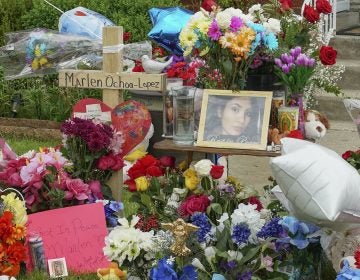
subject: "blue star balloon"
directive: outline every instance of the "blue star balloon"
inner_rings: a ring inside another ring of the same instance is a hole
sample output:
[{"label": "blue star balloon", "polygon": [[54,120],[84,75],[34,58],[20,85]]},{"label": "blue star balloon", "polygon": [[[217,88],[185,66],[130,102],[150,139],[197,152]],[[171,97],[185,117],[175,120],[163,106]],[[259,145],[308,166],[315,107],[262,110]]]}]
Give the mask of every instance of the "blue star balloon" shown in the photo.
[{"label": "blue star balloon", "polygon": [[179,40],[179,35],[182,28],[186,25],[193,13],[186,9],[179,7],[172,7],[168,8],[151,8],[149,11],[150,16],[153,26],[152,30],[148,34],[148,36],[160,45],[166,49],[174,54],[178,55],[182,55],[183,51],[180,45]]}]

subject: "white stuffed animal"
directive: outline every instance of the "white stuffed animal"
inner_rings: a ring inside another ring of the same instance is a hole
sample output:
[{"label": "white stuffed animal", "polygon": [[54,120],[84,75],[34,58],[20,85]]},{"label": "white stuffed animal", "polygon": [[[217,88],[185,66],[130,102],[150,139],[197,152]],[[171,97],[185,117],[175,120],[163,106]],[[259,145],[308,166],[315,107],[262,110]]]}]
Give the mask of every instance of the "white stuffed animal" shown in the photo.
[{"label": "white stuffed animal", "polygon": [[305,110],[304,112],[305,126],[305,138],[309,139],[318,140],[324,137],[326,133],[330,126],[329,127],[329,122],[325,115],[322,114],[315,110]]}]

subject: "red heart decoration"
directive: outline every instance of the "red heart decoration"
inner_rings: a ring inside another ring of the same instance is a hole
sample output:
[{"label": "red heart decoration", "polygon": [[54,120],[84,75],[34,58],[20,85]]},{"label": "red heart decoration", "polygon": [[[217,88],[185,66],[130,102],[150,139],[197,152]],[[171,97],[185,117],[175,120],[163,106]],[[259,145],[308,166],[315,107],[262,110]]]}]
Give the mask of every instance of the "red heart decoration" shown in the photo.
[{"label": "red heart decoration", "polygon": [[87,16],[84,12],[80,11],[76,11],[74,14],[74,15],[79,16]]},{"label": "red heart decoration", "polygon": [[91,98],[87,98],[81,100],[74,105],[73,110],[73,117],[78,113],[82,114],[86,113],[89,108],[88,105],[92,105],[99,104],[102,112],[111,112],[111,121],[116,130],[121,132],[124,138],[124,143],[122,147],[122,155],[124,156],[128,154],[132,149],[142,142],[149,130],[151,125],[151,116],[149,112],[146,107],[142,104],[138,102],[131,100],[122,103],[118,105],[113,109],[101,101],[96,99]]},{"label": "red heart decoration", "polygon": [[125,139],[122,149],[123,150],[122,154],[123,156],[127,154],[135,147],[142,142],[149,130],[151,125],[151,116],[149,112],[146,107],[142,104],[133,100],[129,100],[118,105],[112,110],[112,123],[116,130],[122,132],[122,134]]},{"label": "red heart decoration", "polygon": [[[82,99],[75,104],[73,108],[73,112],[72,116],[75,117],[85,118],[84,114],[88,114],[88,118],[92,118],[96,117],[104,121],[111,121],[111,114],[112,108],[107,105],[101,101],[97,99],[91,98],[84,98],[86,99]],[[94,105],[96,109],[96,105],[100,105],[101,112],[105,115],[108,114],[108,116],[105,116],[100,118],[98,117],[98,113],[93,111],[94,109]]]}]

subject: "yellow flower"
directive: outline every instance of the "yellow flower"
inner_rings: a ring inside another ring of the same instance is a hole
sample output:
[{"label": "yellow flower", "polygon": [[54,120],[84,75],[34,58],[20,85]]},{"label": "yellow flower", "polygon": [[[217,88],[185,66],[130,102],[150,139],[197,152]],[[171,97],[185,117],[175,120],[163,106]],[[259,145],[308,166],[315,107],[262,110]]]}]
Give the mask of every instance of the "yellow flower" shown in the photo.
[{"label": "yellow flower", "polygon": [[131,153],[125,156],[124,159],[125,160],[132,162],[134,162],[139,159],[145,156],[148,153],[143,149],[145,148],[140,148],[138,149],[137,149]]},{"label": "yellow flower", "polygon": [[202,21],[198,23],[197,27],[200,32],[200,33],[204,34],[204,35],[208,33],[208,30],[211,22],[209,21]]},{"label": "yellow flower", "polygon": [[188,161],[184,160],[178,164],[178,169],[181,171],[185,170],[187,166],[187,162]]},{"label": "yellow flower", "polygon": [[183,175],[184,175],[185,179],[185,184],[186,188],[187,188],[191,191],[195,190],[197,186],[200,182],[200,180],[195,170],[189,168],[189,169],[186,170]]},{"label": "yellow flower", "polygon": [[27,216],[26,209],[24,201],[20,200],[16,195],[14,192],[12,192],[6,195],[2,195],[1,197],[2,201],[3,199],[4,211],[9,211],[13,213],[13,222],[17,225],[23,226],[26,224],[27,220]]},{"label": "yellow flower", "polygon": [[235,38],[235,34],[231,32],[226,32],[224,35],[219,38],[219,43],[221,44],[222,48],[227,48],[231,46]]},{"label": "yellow flower", "polygon": [[146,191],[148,189],[149,185],[147,178],[144,176],[142,176],[137,178],[136,177],[135,182],[137,191]]},{"label": "yellow flower", "polygon": [[246,57],[248,52],[250,51],[252,41],[255,39],[255,33],[252,29],[248,28],[242,28],[240,33],[234,38],[231,45],[230,46],[231,51],[236,55],[239,57]]},{"label": "yellow flower", "polygon": [[187,29],[183,29],[180,34],[179,37],[180,43],[183,48],[187,47],[191,47],[192,48],[195,44],[198,39],[198,37],[193,30]]}]

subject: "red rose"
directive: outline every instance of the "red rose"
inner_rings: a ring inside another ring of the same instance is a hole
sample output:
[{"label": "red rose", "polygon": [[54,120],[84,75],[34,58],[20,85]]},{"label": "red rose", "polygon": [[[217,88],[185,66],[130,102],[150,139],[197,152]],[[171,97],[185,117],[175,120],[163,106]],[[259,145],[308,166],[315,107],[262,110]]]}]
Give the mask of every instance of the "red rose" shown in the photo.
[{"label": "red rose", "polygon": [[224,166],[218,165],[212,165],[210,172],[210,174],[213,179],[217,179],[221,178],[221,177],[223,174],[224,170]]},{"label": "red rose", "polygon": [[175,168],[175,164],[176,158],[172,156],[164,156],[159,159],[161,165],[165,167]]},{"label": "red rose", "polygon": [[330,46],[322,46],[320,49],[319,57],[323,65],[332,65],[336,63],[337,51]]},{"label": "red rose", "polygon": [[146,155],[146,156],[140,159],[139,160],[139,161],[144,168],[151,167],[149,166],[155,165],[159,165],[159,162],[156,158],[151,155]]},{"label": "red rose", "polygon": [[304,12],[303,10],[303,15],[306,19],[308,22],[313,23],[317,22],[320,18],[320,16],[319,14],[314,8],[309,5],[305,5]]},{"label": "red rose", "polygon": [[291,9],[292,7],[292,1],[290,0],[280,0],[281,5],[281,9],[284,11],[287,11]]},{"label": "red rose", "polygon": [[213,10],[213,6],[215,6],[216,8],[217,4],[214,0],[204,0],[201,5],[202,8],[207,11],[210,12]]},{"label": "red rose", "polygon": [[354,255],[356,268],[360,268],[360,248],[356,248],[358,249],[356,250]]},{"label": "red rose", "polygon": [[116,163],[114,158],[113,157],[108,155],[104,155],[98,160],[97,164],[97,168],[99,168],[101,170],[106,170],[112,167]]},{"label": "red rose", "polygon": [[123,42],[128,42],[130,40],[132,33],[130,32],[124,32],[123,35]]},{"label": "red rose", "polygon": [[146,175],[146,171],[144,167],[143,167],[139,161],[138,160],[128,171],[128,176],[133,180],[139,177],[144,176]]},{"label": "red rose", "polygon": [[157,177],[162,176],[164,173],[162,169],[159,167],[154,165],[149,167],[146,170],[146,174],[150,176]]},{"label": "red rose", "polygon": [[350,157],[352,156],[353,152],[349,150],[347,151],[342,154],[342,158],[346,160]]},{"label": "red rose", "polygon": [[320,13],[326,14],[330,14],[332,11],[332,7],[329,2],[328,0],[317,0],[316,3],[316,10]]},{"label": "red rose", "polygon": [[117,171],[121,169],[125,166],[125,164],[121,156],[120,155],[120,154],[116,155],[111,155],[114,160],[114,164],[110,167],[113,171]]},{"label": "red rose", "polygon": [[145,71],[142,65],[141,61],[135,61],[135,66],[132,70],[132,72],[145,72]]},{"label": "red rose", "polygon": [[248,203],[253,205],[257,205],[257,206],[256,210],[259,211],[262,209],[263,209],[263,205],[262,204],[258,198],[254,196],[250,197],[249,196]]},{"label": "red rose", "polygon": [[210,204],[210,202],[209,198],[205,195],[192,195],[182,202],[178,210],[179,214],[184,217],[190,216],[196,212],[205,212],[207,208]]},{"label": "red rose", "polygon": [[304,137],[300,130],[293,130],[289,132],[290,133],[286,135],[286,137],[300,139],[304,139]]},{"label": "red rose", "polygon": [[124,183],[128,186],[128,190],[131,192],[135,192],[137,191],[135,181],[130,179],[131,180],[126,180]]}]

